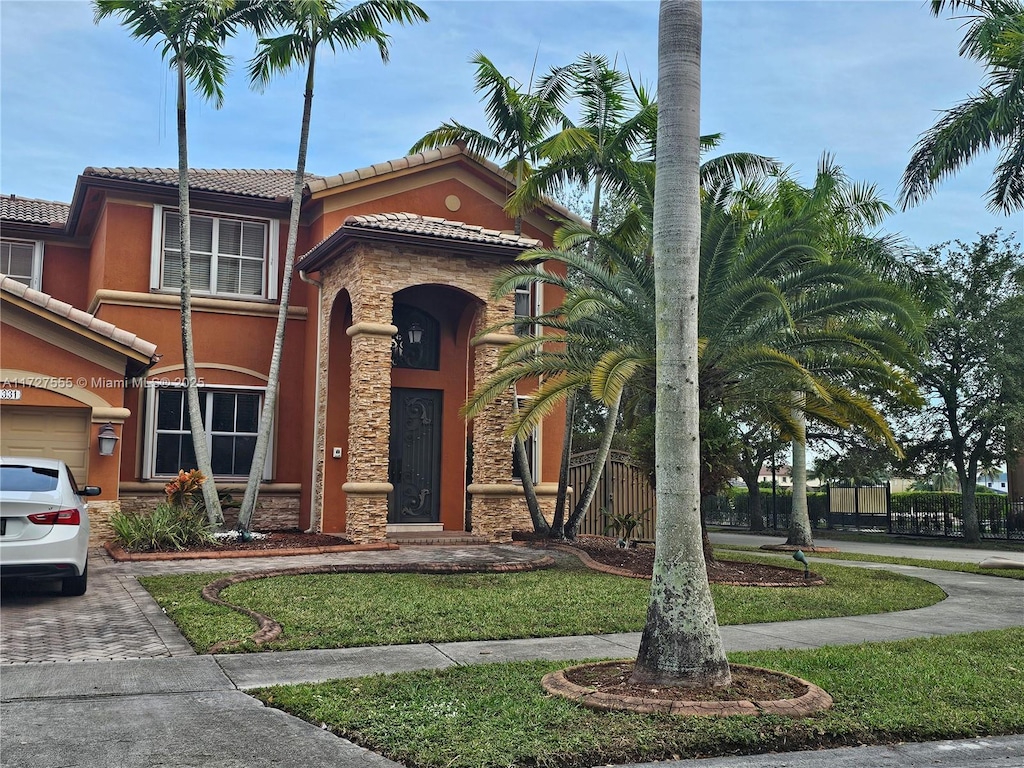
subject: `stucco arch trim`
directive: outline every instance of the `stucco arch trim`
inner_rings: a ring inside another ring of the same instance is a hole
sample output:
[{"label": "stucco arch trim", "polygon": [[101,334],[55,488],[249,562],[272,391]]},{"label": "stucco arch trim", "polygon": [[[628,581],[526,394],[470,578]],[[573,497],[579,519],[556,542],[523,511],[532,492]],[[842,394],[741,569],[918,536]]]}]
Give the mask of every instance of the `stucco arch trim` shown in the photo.
[{"label": "stucco arch trim", "polygon": [[[196,369],[217,370],[222,370],[247,375],[264,382],[268,382],[268,376],[255,370],[233,365],[214,363],[208,363],[196,362]],[[184,364],[177,364],[151,369],[148,373],[148,378],[153,378],[158,377],[163,374],[182,371],[184,370]]]},{"label": "stucco arch trim", "polygon": [[95,409],[115,409],[117,408],[94,392],[79,386],[76,382],[85,378],[80,376],[76,379],[55,377],[41,372],[2,368],[0,372],[0,380],[10,382],[26,382],[23,387],[49,391],[64,396]]}]

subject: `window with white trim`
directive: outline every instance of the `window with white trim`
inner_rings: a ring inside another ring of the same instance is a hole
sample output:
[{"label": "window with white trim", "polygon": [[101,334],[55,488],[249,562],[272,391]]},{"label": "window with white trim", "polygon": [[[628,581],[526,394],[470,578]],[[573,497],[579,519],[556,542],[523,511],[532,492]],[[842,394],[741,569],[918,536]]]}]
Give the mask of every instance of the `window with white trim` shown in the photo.
[{"label": "window with white trim", "polygon": [[[529,470],[532,477],[535,483],[538,477],[537,453],[538,437],[538,428],[536,427],[524,438],[524,446],[526,451]],[[515,482],[523,482],[513,459],[512,466],[512,477]],[[523,406],[524,402],[528,400],[528,396],[516,395],[519,402],[520,410]],[[514,452],[514,444],[512,449]]]},{"label": "window with white trim", "polygon": [[[200,410],[203,418],[213,473],[217,477],[248,477],[256,442],[263,397],[263,389],[214,389],[199,390]],[[148,475],[154,477],[175,476],[180,469],[189,470],[197,467],[189,422],[186,390],[178,387],[153,387],[150,402],[150,421]]]},{"label": "window with white trim", "polygon": [[534,324],[520,321],[519,318],[529,318],[538,315],[540,311],[540,285],[535,283],[515,288],[515,316],[517,321],[513,326],[516,336],[526,336],[539,334],[539,328]]},{"label": "window with white trim", "polygon": [[[192,290],[197,293],[240,298],[273,298],[273,287],[268,291],[267,276],[274,274],[277,222],[273,221],[197,213],[191,215],[191,270]],[[159,236],[155,237],[154,274],[154,289],[180,290],[180,218],[178,212],[157,206],[156,214]]]},{"label": "window with white trim", "polygon": [[41,290],[43,245],[42,241],[18,241],[5,239],[0,242],[0,273],[5,275],[34,289]]}]

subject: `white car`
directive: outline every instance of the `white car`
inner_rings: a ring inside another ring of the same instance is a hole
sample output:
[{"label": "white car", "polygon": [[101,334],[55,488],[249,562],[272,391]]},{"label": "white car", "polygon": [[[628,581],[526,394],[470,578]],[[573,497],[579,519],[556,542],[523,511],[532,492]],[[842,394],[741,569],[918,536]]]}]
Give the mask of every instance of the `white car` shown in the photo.
[{"label": "white car", "polygon": [[92,485],[79,489],[70,470],[62,460],[22,457],[0,457],[0,577],[62,579],[62,595],[79,596],[86,592],[89,521],[83,497],[99,495],[101,489]]}]

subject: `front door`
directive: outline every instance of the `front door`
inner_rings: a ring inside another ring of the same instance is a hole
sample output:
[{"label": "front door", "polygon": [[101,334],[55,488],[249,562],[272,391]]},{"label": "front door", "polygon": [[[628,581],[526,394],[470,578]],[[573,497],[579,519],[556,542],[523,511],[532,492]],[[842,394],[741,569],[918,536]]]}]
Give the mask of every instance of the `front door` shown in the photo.
[{"label": "front door", "polygon": [[395,487],[389,498],[389,522],[399,524],[439,522],[442,390],[391,388],[389,463],[389,482]]}]

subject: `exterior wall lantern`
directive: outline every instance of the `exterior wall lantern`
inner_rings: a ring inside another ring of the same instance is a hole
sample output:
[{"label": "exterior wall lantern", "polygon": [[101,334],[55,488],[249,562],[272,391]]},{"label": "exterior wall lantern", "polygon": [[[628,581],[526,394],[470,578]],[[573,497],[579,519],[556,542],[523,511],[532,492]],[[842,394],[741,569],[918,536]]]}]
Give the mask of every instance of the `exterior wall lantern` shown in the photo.
[{"label": "exterior wall lantern", "polygon": [[116,444],[119,439],[113,427],[112,423],[108,422],[99,429],[97,436],[99,455],[104,456],[109,456],[113,455]]},{"label": "exterior wall lantern", "polygon": [[412,323],[409,327],[407,333],[408,340],[410,345],[418,345],[421,343],[423,335],[423,328],[417,323]]}]

